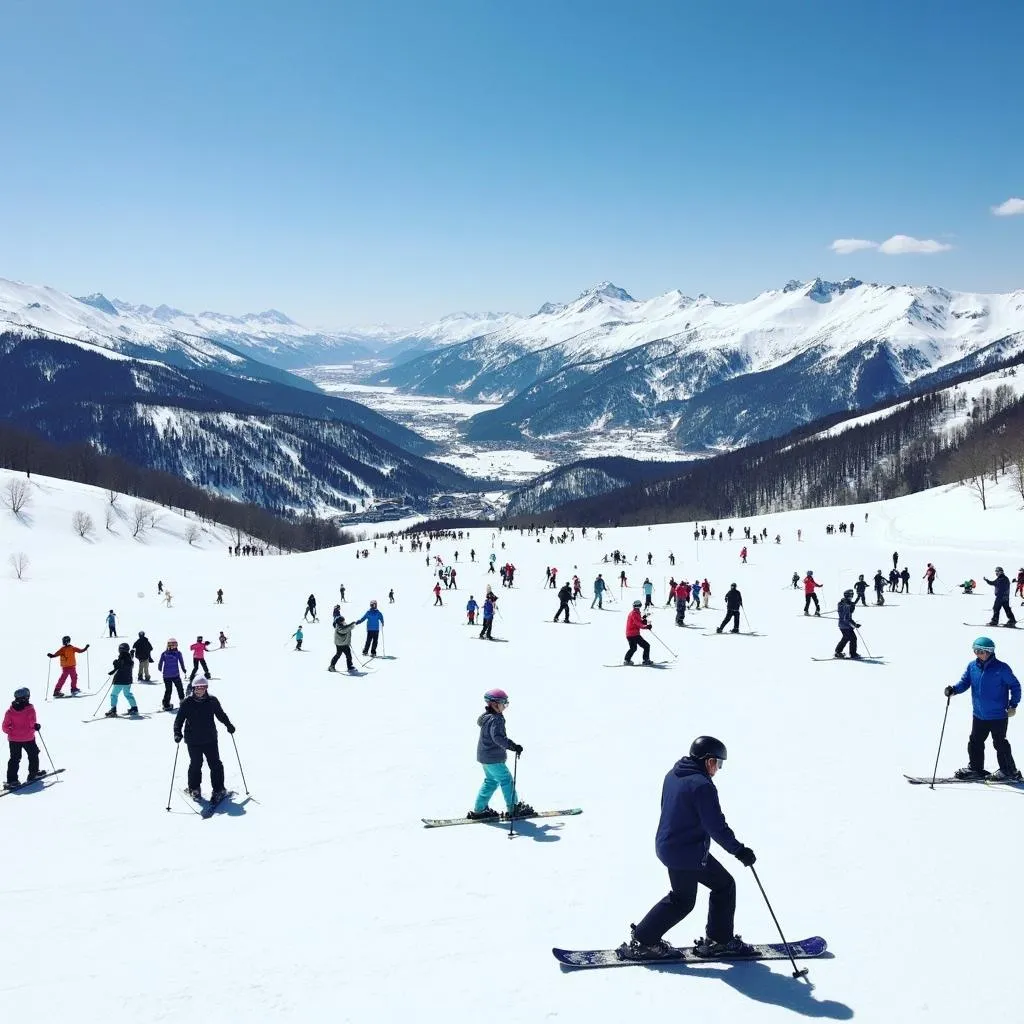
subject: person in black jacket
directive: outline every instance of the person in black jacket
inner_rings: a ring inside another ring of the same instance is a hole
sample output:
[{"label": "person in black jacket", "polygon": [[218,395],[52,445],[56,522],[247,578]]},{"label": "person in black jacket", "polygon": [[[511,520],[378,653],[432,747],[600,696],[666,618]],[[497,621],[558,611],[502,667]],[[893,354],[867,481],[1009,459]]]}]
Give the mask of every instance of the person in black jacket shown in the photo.
[{"label": "person in black jacket", "polygon": [[743,602],[741,593],[738,589],[736,583],[732,583],[729,590],[725,596],[725,600],[727,611],[726,615],[717,629],[716,633],[722,633],[726,625],[732,620],[733,622],[733,628],[731,632],[738,633],[740,624],[739,619],[739,612]]},{"label": "person in black jacket", "polygon": [[1000,610],[1005,611],[1007,621],[1002,625],[1012,628],[1017,624],[1009,603],[1010,581],[1002,567],[996,567],[994,580],[985,579],[986,583],[994,587],[995,597],[990,625],[994,626],[999,625],[998,621]]},{"label": "person in black jacket", "polygon": [[138,663],[137,676],[138,681],[151,682],[149,669],[152,659],[153,646],[143,631],[139,631],[138,638],[131,648],[131,652],[135,657]]},{"label": "person in black jacket", "polygon": [[193,683],[193,692],[181,704],[174,721],[174,741],[179,744],[184,737],[190,758],[187,778],[189,795],[196,799],[201,797],[200,791],[203,759],[205,755],[210,772],[212,791],[211,800],[216,801],[224,796],[224,768],[219,755],[218,740],[215,718],[224,724],[229,734],[234,734],[235,728],[222,708],[218,699],[208,693],[208,679],[200,677]]},{"label": "person in black jacket", "polygon": [[564,610],[564,620],[567,624],[570,620],[570,615],[569,602],[572,597],[572,590],[570,585],[567,581],[556,593],[560,602],[559,607],[555,614],[553,621],[558,622],[561,614]]},{"label": "person in black jacket", "polygon": [[711,838],[749,867],[757,861],[753,851],[739,842],[723,816],[713,778],[728,756],[724,744],[713,737],[701,736],[694,740],[688,756],[679,760],[667,774],[663,784],[660,820],[656,836],[656,854],[668,870],[672,890],[648,912],[639,925],[631,925],[632,937],[616,951],[622,959],[645,960],[674,955],[674,949],[661,936],[689,915],[695,905],[699,884],[711,890],[705,939],[698,940],[695,950],[700,957],[744,956],[754,951],[733,932],[736,894],[734,878],[709,852]]},{"label": "person in black jacket", "polygon": [[128,716],[138,715],[137,703],[131,692],[131,688],[133,680],[133,659],[128,644],[123,642],[119,645],[117,658],[113,661],[113,669],[107,674],[113,678],[110,696],[110,709],[105,713],[105,717],[117,717],[117,704],[119,695],[124,694],[129,705]]}]

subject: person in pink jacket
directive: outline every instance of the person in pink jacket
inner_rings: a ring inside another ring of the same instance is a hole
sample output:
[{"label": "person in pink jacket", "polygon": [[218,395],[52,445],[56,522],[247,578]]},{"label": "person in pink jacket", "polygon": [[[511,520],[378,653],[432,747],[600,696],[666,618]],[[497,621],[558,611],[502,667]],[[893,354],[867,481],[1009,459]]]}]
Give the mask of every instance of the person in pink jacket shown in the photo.
[{"label": "person in pink jacket", "polygon": [[205,660],[205,655],[210,646],[210,642],[204,641],[203,636],[199,635],[195,643],[189,646],[193,657],[193,666],[189,678],[190,683],[193,681],[200,667],[202,667],[204,676],[209,677],[211,675]]},{"label": "person in pink jacket", "polygon": [[28,688],[23,687],[14,691],[14,700],[3,717],[2,730],[9,740],[10,755],[4,789],[17,788],[19,784],[18,773],[23,749],[27,753],[29,770],[26,782],[30,782],[47,773],[39,769],[39,749],[34,736],[41,728],[37,721],[35,708],[30,702],[30,692]]}]

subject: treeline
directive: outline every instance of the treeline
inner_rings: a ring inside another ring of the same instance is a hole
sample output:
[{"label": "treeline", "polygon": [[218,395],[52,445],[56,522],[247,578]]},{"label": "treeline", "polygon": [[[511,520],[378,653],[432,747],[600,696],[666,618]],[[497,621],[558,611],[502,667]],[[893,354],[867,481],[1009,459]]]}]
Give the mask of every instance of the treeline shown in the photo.
[{"label": "treeline", "polygon": [[236,544],[248,537],[265,542],[281,551],[306,551],[335,546],[353,540],[352,536],[339,529],[332,521],[313,515],[295,516],[282,509],[277,512],[216,496],[172,474],[135,465],[117,455],[102,454],[86,443],[56,444],[31,433],[0,422],[0,467],[29,474],[35,473],[89,485],[156,502],[168,508],[193,513],[203,521],[220,524],[233,529]]}]

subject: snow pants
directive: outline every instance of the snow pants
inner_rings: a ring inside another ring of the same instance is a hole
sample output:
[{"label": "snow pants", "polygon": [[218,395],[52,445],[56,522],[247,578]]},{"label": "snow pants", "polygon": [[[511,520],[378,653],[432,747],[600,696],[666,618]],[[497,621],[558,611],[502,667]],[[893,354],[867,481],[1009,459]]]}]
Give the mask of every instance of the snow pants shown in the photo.
[{"label": "snow pants", "polygon": [[364,657],[368,655],[376,655],[379,638],[379,630],[367,630],[366,636],[362,653]]},{"label": "snow pants", "polygon": [[353,669],[353,661],[351,651],[351,647],[347,645],[342,646],[336,645],[336,651],[330,662],[330,668],[333,669],[339,660],[344,654],[349,672]]},{"label": "snow pants", "polygon": [[62,669],[60,676],[55,686],[54,695],[61,692],[66,679],[70,679],[71,683],[71,691],[74,692],[78,689],[78,679],[77,668],[74,666],[69,666]]},{"label": "snow pants", "polygon": [[854,657],[857,653],[857,637],[854,628],[841,628],[842,637],[835,649],[835,654],[841,654],[848,643],[850,650],[850,655]]},{"label": "snow pants", "polygon": [[137,703],[131,692],[131,683],[125,684],[116,684],[112,686],[110,697],[110,707],[116,709],[119,695],[123,694],[131,708],[137,708]]},{"label": "snow pants", "polygon": [[652,944],[691,913],[695,905],[699,884],[710,889],[709,909],[705,936],[718,942],[726,942],[733,937],[736,894],[736,886],[733,877],[710,853],[704,868],[695,870],[668,869],[671,888],[669,893],[653,907],[636,927],[635,936],[643,944]]},{"label": "snow pants", "polygon": [[10,755],[7,770],[6,781],[12,786],[18,783],[18,771],[20,764],[23,749],[28,755],[28,769],[30,774],[39,770],[39,748],[34,739],[27,742],[9,741],[9,749]]},{"label": "snow pants", "polygon": [[508,810],[512,809],[517,803],[517,797],[513,784],[513,778],[505,763],[481,764],[484,774],[484,781],[481,786],[474,805],[474,811],[478,812],[487,808],[490,798],[500,785]]},{"label": "snow pants", "polygon": [[187,744],[190,758],[187,779],[189,789],[199,789],[201,785],[203,758],[205,757],[209,768],[212,788],[215,792],[224,789],[224,768],[220,758],[217,739],[209,743]]},{"label": "snow pants", "polygon": [[632,663],[632,657],[639,646],[643,652],[642,659],[645,663],[650,660],[650,644],[642,637],[638,635],[626,637],[629,647],[624,660],[628,663]]},{"label": "snow pants", "polygon": [[493,618],[483,618],[482,627],[479,637],[482,638],[492,638],[491,634],[493,623]]},{"label": "snow pants", "polygon": [[179,702],[184,701],[185,697],[181,677],[163,677],[164,687],[163,707],[170,707],[172,691],[172,686],[176,688]]},{"label": "snow pants", "polygon": [[189,682],[193,681],[197,673],[200,666],[202,665],[203,673],[208,679],[210,675],[207,665],[204,658],[193,658],[193,666],[189,678]]},{"label": "snow pants", "polygon": [[876,594],[876,604],[880,606],[885,604],[883,588],[876,588],[875,592]]},{"label": "snow pants", "polygon": [[1005,611],[1007,622],[1013,624],[1016,620],[1010,607],[1009,600],[1006,598],[996,600],[993,606],[993,610],[990,625],[998,625],[1000,610]]},{"label": "snow pants", "polygon": [[968,744],[969,766],[973,769],[981,771],[984,767],[985,754],[984,749],[985,741],[990,735],[996,752],[998,765],[1006,774],[1013,775],[1017,772],[1010,745],[1006,737],[1009,719],[985,720],[974,717]]},{"label": "snow pants", "polygon": [[685,614],[687,606],[687,601],[682,598],[676,598],[676,611],[675,622],[677,626],[683,626],[685,623]]},{"label": "snow pants", "polygon": [[717,631],[722,632],[731,619],[733,623],[733,628],[732,632],[739,632],[740,626],[740,617],[739,607],[728,610]]},{"label": "snow pants", "polygon": [[557,622],[564,611],[564,616],[565,622],[569,622],[570,616],[570,611],[568,602],[561,600],[558,610],[557,610],[553,621]]},{"label": "snow pants", "polygon": [[144,681],[149,682],[151,681],[149,669],[152,662],[150,659],[144,659],[140,658],[138,661],[137,681]]},{"label": "snow pants", "polygon": [[805,594],[804,615],[808,614],[809,608],[813,601],[816,616],[820,614],[820,604],[816,594],[813,591]]},{"label": "snow pants", "polygon": [[590,607],[593,608],[596,604],[599,609],[603,608],[603,591],[599,592],[595,592],[594,598]]}]

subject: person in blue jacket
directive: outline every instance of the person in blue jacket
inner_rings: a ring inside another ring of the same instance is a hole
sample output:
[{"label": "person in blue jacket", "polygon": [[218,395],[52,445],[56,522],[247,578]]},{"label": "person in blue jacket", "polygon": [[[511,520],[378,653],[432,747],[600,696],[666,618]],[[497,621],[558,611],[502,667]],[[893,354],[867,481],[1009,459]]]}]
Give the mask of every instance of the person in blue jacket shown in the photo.
[{"label": "person in blue jacket", "polygon": [[591,605],[592,609],[596,603],[599,609],[603,608],[603,597],[607,587],[605,580],[600,572],[594,581],[593,588],[594,594],[594,598]]},{"label": "person in blue jacket", "polygon": [[482,609],[482,627],[479,634],[479,638],[493,639],[492,633],[495,605],[493,596],[488,590]]},{"label": "person in blue jacket", "polygon": [[859,660],[863,657],[857,652],[857,636],[855,631],[860,625],[853,620],[854,600],[855,593],[853,589],[846,589],[837,607],[838,615],[838,625],[841,632],[841,638],[835,649],[834,657],[840,659],[845,658],[844,649],[848,643],[850,651],[849,658]]},{"label": "person in blue jacket", "polygon": [[994,602],[992,616],[989,625],[994,626],[999,625],[998,621],[1000,610],[1005,611],[1007,621],[1003,625],[1011,628],[1016,626],[1016,620],[1011,609],[1009,601],[1010,587],[1010,581],[1002,567],[996,567],[995,571],[996,575],[994,580],[985,579],[986,583],[994,587]]},{"label": "person in blue jacket", "polygon": [[383,615],[378,609],[376,600],[371,600],[369,609],[352,625],[357,625],[366,621],[367,628],[366,636],[362,652],[363,656],[376,656],[380,630],[384,621]]},{"label": "person in blue jacket", "polygon": [[693,741],[688,756],[681,758],[666,775],[663,785],[660,820],[656,836],[656,855],[668,869],[671,891],[648,912],[638,925],[631,925],[631,940],[618,948],[620,958],[637,960],[654,959],[675,953],[662,936],[691,913],[695,905],[699,884],[711,889],[705,939],[698,940],[695,950],[702,957],[751,955],[754,950],[733,932],[736,892],[734,878],[710,853],[711,838],[748,867],[756,862],[754,851],[740,843],[724,818],[713,779],[728,755],[724,744],[713,737],[699,736]]},{"label": "person in blue jacket", "polygon": [[[1016,769],[1010,745],[1006,737],[1009,717],[1014,716],[1021,698],[1021,686],[1008,664],[995,658],[995,644],[990,638],[982,636],[973,641],[975,660],[969,663],[958,683],[943,690],[947,698],[970,689],[972,696],[973,722],[968,744],[969,763],[967,767],[955,771],[955,777],[962,779],[978,779],[987,777],[994,781],[1022,781],[1021,773]],[[984,743],[990,735],[996,751],[999,768],[992,776],[984,770]]]}]

